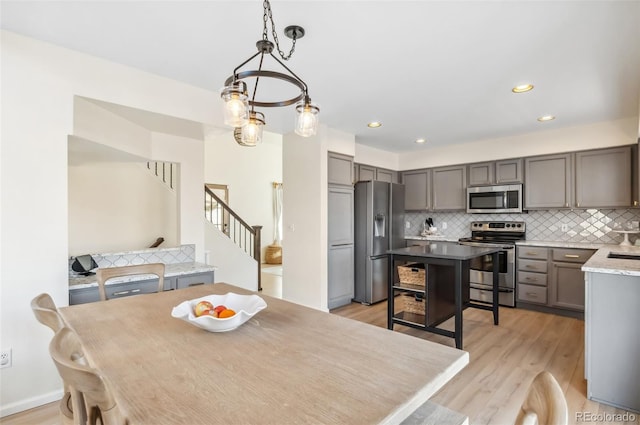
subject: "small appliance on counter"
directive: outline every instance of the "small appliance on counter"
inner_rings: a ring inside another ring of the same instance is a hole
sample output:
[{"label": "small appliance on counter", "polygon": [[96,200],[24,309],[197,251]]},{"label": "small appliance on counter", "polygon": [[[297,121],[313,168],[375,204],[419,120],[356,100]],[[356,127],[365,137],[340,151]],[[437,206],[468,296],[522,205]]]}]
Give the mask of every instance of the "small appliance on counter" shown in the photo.
[{"label": "small appliance on counter", "polygon": [[95,261],[92,256],[87,254],[88,255],[83,255],[77,256],[71,266],[72,271],[76,272],[80,275],[85,276],[94,275],[95,273],[90,271],[98,267],[97,263]]}]

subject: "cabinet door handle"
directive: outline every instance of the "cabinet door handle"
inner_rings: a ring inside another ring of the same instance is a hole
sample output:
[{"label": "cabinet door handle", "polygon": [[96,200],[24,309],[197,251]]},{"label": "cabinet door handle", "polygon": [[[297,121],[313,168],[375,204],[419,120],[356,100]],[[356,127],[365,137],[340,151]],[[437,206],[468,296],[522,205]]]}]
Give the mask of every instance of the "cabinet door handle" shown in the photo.
[{"label": "cabinet door handle", "polygon": [[564,257],[567,258],[580,258],[580,255],[572,254],[565,254]]},{"label": "cabinet door handle", "polygon": [[638,202],[636,199],[633,203],[634,206],[638,206]]},{"label": "cabinet door handle", "polygon": [[535,256],[539,255],[535,252],[527,252],[526,255]]},{"label": "cabinet door handle", "polygon": [[534,269],[536,268],[536,266],[530,265],[526,265],[525,268]]},{"label": "cabinet door handle", "polygon": [[536,278],[526,277],[525,280],[530,281],[537,281],[538,279]]},{"label": "cabinet door handle", "polygon": [[565,203],[565,207],[569,207],[569,203]]},{"label": "cabinet door handle", "polygon": [[131,293],[135,293],[140,292],[140,289],[135,289],[131,290],[121,291],[115,292],[114,291],[113,296],[125,295]]},{"label": "cabinet door handle", "polygon": [[527,291],[526,295],[531,297],[533,298],[537,298],[537,294],[536,293],[528,292]]},{"label": "cabinet door handle", "polygon": [[195,286],[204,285],[204,282],[199,282],[201,283],[192,283],[188,285],[190,287]]}]

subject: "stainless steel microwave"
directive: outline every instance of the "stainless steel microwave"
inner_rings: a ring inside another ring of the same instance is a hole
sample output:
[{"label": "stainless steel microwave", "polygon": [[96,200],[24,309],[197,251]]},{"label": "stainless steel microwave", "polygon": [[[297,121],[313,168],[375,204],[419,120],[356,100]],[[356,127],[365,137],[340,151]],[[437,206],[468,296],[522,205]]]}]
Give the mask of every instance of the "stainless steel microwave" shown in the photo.
[{"label": "stainless steel microwave", "polygon": [[467,213],[522,213],[522,184],[515,184],[514,185],[484,186],[467,188]]}]

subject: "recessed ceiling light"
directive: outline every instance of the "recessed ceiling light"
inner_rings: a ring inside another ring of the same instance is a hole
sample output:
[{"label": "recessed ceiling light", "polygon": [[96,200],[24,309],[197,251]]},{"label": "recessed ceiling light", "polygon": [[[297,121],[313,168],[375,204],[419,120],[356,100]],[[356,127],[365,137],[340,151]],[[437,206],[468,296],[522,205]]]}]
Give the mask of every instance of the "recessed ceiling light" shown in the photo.
[{"label": "recessed ceiling light", "polygon": [[542,122],[550,121],[555,119],[555,116],[551,115],[544,115],[546,116],[542,116],[536,119],[539,121]]},{"label": "recessed ceiling light", "polygon": [[415,143],[422,144],[426,142],[426,139],[422,138],[418,138],[420,139],[415,140]]},{"label": "recessed ceiling light", "polygon": [[377,128],[382,126],[382,123],[377,121],[372,121],[374,122],[370,122],[366,125],[370,128]]},{"label": "recessed ceiling light", "polygon": [[535,87],[531,84],[525,84],[521,85],[518,85],[512,88],[512,92],[515,93],[522,93],[527,92],[533,89]]}]

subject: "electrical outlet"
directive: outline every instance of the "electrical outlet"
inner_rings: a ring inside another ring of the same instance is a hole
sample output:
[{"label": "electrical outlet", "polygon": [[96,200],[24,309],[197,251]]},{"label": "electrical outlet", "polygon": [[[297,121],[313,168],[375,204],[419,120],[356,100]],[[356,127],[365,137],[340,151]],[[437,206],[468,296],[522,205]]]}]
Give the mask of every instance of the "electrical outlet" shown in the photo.
[{"label": "electrical outlet", "polygon": [[561,226],[561,231],[563,232],[567,232],[568,230],[568,225],[566,223],[562,223]]},{"label": "electrical outlet", "polygon": [[2,368],[11,367],[12,361],[12,351],[10,347],[9,349],[0,351],[0,368]]},{"label": "electrical outlet", "polygon": [[405,225],[406,229],[410,229],[411,225],[412,224],[408,221],[406,221]]},{"label": "electrical outlet", "polygon": [[447,222],[442,222],[442,229],[445,230],[446,230],[448,226],[447,227]]}]

